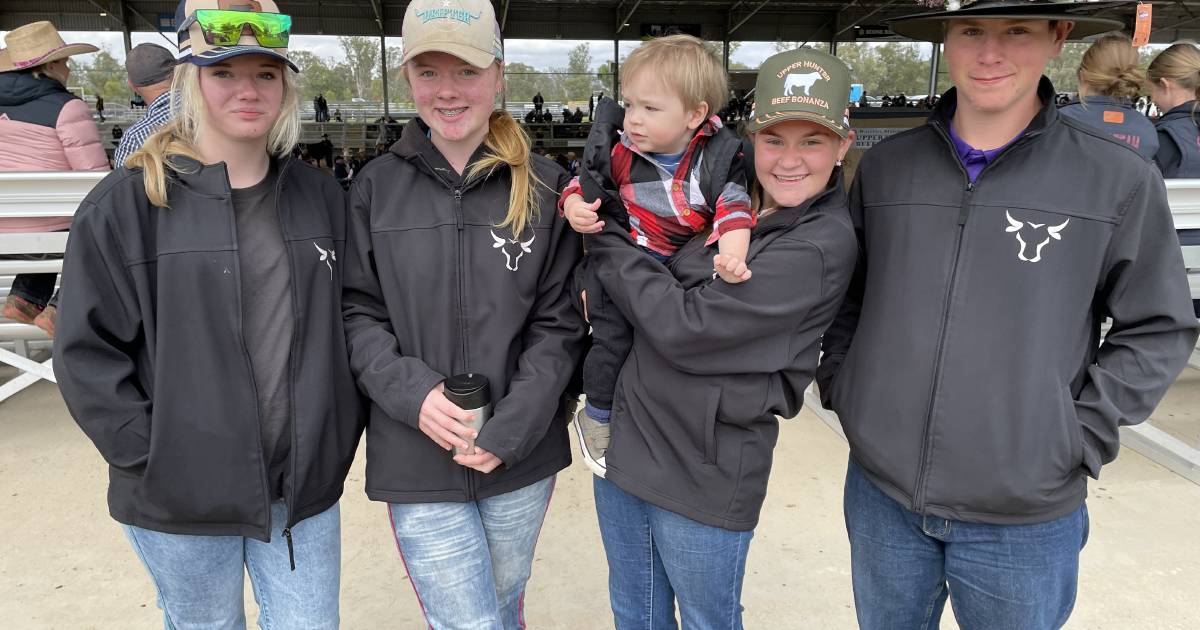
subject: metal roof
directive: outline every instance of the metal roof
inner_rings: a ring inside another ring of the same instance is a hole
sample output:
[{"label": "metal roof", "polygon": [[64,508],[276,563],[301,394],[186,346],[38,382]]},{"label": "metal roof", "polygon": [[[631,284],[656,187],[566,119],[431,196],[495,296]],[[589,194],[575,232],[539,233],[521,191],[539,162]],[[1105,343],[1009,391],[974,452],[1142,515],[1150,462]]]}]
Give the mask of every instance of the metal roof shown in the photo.
[{"label": "metal roof", "polygon": [[[909,0],[493,0],[505,37],[526,39],[635,40],[657,27],[680,26],[696,31],[706,40],[763,41],[852,41],[865,38],[861,27],[880,27],[885,19],[927,10]],[[49,19],[62,31],[121,31],[123,22],[132,31],[157,31],[161,19],[171,20],[177,3],[170,0],[0,0],[0,30],[8,30],[35,20]],[[310,35],[400,35],[406,0],[278,0],[281,10],[294,17],[294,33]],[[1200,1],[1156,0],[1154,4],[1154,42],[1168,42],[1200,36]],[[1135,2],[1104,12],[1132,24]]]}]

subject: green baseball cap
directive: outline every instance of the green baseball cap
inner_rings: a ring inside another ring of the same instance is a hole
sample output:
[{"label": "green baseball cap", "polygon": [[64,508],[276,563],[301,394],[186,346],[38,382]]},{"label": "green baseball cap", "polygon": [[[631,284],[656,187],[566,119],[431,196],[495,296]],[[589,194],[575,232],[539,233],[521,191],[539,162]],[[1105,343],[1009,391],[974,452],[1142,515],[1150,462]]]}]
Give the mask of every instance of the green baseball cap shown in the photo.
[{"label": "green baseball cap", "polygon": [[849,134],[850,128],[847,108],[850,89],[850,72],[846,64],[832,55],[809,48],[802,48],[776,54],[763,62],[757,76],[754,107],[746,129],[752,133],[786,120],[808,120],[825,126],[844,138]]}]

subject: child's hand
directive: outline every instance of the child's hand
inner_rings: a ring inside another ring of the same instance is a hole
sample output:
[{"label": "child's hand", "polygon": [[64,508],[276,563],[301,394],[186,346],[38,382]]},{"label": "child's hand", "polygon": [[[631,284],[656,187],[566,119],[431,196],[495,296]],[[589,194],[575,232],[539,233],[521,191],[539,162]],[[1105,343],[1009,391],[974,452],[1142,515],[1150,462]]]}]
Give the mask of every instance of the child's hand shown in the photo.
[{"label": "child's hand", "polygon": [[586,202],[579,194],[572,194],[564,204],[564,213],[572,228],[578,233],[589,234],[600,232],[604,226],[604,222],[599,219],[597,212],[601,202],[599,199],[590,203]]},{"label": "child's hand", "polygon": [[727,254],[716,254],[713,260],[715,272],[726,282],[732,284],[740,283],[750,279],[752,273],[743,260],[734,256]]}]

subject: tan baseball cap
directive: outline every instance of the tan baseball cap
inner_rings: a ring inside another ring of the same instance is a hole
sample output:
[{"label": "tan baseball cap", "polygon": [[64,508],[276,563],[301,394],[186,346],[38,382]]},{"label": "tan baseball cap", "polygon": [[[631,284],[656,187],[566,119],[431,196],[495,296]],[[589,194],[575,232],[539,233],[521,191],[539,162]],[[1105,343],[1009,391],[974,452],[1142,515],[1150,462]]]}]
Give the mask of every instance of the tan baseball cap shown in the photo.
[{"label": "tan baseball cap", "polygon": [[503,57],[501,34],[491,2],[487,0],[415,0],[408,5],[402,26],[403,63],[407,63],[414,57],[426,52],[444,52],[455,56],[478,68],[485,68]]}]

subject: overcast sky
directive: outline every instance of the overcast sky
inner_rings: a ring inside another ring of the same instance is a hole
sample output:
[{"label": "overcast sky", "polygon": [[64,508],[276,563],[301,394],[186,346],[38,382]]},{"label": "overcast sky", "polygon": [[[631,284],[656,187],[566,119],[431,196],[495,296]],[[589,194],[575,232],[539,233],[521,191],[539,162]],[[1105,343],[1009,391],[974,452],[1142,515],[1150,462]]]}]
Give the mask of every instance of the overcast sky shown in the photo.
[{"label": "overcast sky", "polygon": [[[566,66],[567,51],[584,42],[580,40],[532,40],[510,39],[505,42],[506,61],[519,62],[540,69],[546,69]],[[107,51],[120,61],[124,61],[124,51],[121,34],[116,32],[62,32],[63,39],[69,43],[91,43]],[[290,48],[307,50],[325,58],[339,61],[344,58],[335,36],[312,36],[296,35],[291,38]],[[755,67],[774,52],[772,42],[743,42],[730,60]],[[612,59],[613,45],[611,41],[589,41],[593,68]],[[159,33],[135,32],[131,34],[133,46],[145,42],[152,42],[172,48],[173,42]],[[621,41],[621,55],[625,56],[639,44],[635,41]],[[388,46],[398,48],[401,44],[401,38],[388,38]],[[82,55],[77,58],[86,63],[90,63],[92,55]]]}]

